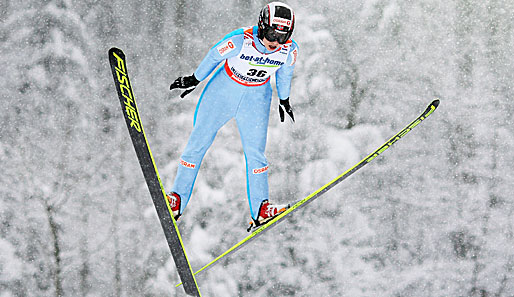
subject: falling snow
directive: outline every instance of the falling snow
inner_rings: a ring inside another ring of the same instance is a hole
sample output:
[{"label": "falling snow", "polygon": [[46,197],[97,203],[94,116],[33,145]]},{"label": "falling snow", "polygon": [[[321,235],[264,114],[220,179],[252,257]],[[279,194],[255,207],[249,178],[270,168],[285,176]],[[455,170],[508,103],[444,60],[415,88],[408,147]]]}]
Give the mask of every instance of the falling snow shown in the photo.
[{"label": "falling snow", "polygon": [[[418,115],[436,97],[442,101],[438,109],[428,120],[365,168],[233,256],[197,277],[203,296],[514,296],[514,134],[513,116],[514,110],[514,2],[509,0],[409,1],[405,0],[291,1],[297,20],[293,36],[300,48],[290,97],[297,123],[279,122],[276,94],[272,103],[267,149],[271,199],[282,204],[302,199],[355,164]],[[182,151],[191,130],[195,107],[205,83],[183,100],[168,85],[179,76],[192,74],[211,46],[235,29],[256,24],[263,1],[202,1],[51,0],[45,1],[3,1],[0,5],[0,99],[0,296],[184,296],[178,277],[122,118],[106,54],[111,46],[122,48],[127,55],[129,72],[149,142],[165,189],[170,190]],[[191,200],[179,223],[189,260],[196,270],[244,237],[249,218],[242,147],[235,122],[229,122],[220,132],[204,160]]]}]

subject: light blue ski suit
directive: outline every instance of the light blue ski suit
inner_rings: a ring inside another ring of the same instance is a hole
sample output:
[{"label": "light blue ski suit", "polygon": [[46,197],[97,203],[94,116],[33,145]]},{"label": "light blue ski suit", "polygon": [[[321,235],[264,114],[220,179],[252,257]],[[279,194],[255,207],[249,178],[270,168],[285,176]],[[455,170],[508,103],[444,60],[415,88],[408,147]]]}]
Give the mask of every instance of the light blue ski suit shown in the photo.
[{"label": "light blue ski suit", "polygon": [[261,202],[268,199],[268,163],[264,153],[266,144],[272,89],[269,81],[264,74],[270,72],[275,73],[277,89],[279,99],[288,99],[292,76],[298,50],[297,44],[291,40],[273,52],[268,51],[257,37],[257,26],[235,30],[227,35],[210,50],[194,73],[195,77],[200,81],[204,80],[221,62],[225,62],[224,67],[220,67],[206,86],[198,102],[194,117],[194,127],[180,161],[172,191],[178,193],[182,199],[180,213],[182,214],[190,198],[197,174],[204,156],[214,139],[219,129],[231,119],[235,118],[241,138],[246,164],[247,194],[252,218],[257,219]]}]

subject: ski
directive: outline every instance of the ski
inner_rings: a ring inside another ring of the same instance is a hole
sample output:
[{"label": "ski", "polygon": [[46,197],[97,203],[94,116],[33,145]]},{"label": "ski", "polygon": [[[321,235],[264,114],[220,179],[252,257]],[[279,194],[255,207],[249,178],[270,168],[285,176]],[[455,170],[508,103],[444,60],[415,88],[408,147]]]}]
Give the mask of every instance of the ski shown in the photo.
[{"label": "ski", "polygon": [[[437,99],[430,103],[426,110],[413,121],[373,152],[346,171],[305,198],[298,201],[285,211],[281,213],[266,224],[258,226],[253,229],[253,232],[213,260],[194,273],[195,275],[211,267],[222,258],[234,253],[268,230],[282,222],[290,214],[300,209],[321,196],[338,184],[369,163],[403,137],[435,111],[441,101]],[[183,284],[178,284],[177,287],[181,285]]]},{"label": "ski", "polygon": [[187,258],[178,228],[165,194],[143,127],[128,74],[125,56],[122,50],[115,48],[111,48],[108,53],[111,69],[126,123],[128,128],[131,139],[155,207],[171,252],[177,268],[179,276],[184,285],[184,289],[187,295],[200,297],[201,294],[190,264]]}]

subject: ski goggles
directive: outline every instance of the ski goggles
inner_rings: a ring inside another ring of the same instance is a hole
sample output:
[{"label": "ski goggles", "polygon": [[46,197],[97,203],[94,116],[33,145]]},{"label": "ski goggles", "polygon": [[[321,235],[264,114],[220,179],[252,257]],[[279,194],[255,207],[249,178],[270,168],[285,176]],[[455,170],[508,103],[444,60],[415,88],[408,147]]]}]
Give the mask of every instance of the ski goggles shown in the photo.
[{"label": "ski goggles", "polygon": [[289,36],[288,32],[285,32],[274,29],[275,28],[269,27],[271,28],[267,28],[264,32],[264,36],[268,41],[273,42],[277,41],[279,42],[277,43],[284,44],[288,41],[289,37]]}]

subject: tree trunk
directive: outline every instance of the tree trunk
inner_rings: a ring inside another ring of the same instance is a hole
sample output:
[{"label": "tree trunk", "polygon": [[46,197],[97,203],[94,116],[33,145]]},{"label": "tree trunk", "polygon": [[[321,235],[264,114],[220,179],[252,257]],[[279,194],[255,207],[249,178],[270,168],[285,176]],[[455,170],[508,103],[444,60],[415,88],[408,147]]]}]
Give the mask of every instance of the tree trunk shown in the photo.
[{"label": "tree trunk", "polygon": [[52,237],[53,245],[53,251],[52,255],[55,261],[55,265],[53,274],[55,291],[55,296],[60,297],[64,296],[64,291],[63,293],[61,274],[62,270],[61,257],[61,249],[59,241],[59,227],[54,217],[54,208],[45,200],[44,200],[47,217]]}]

